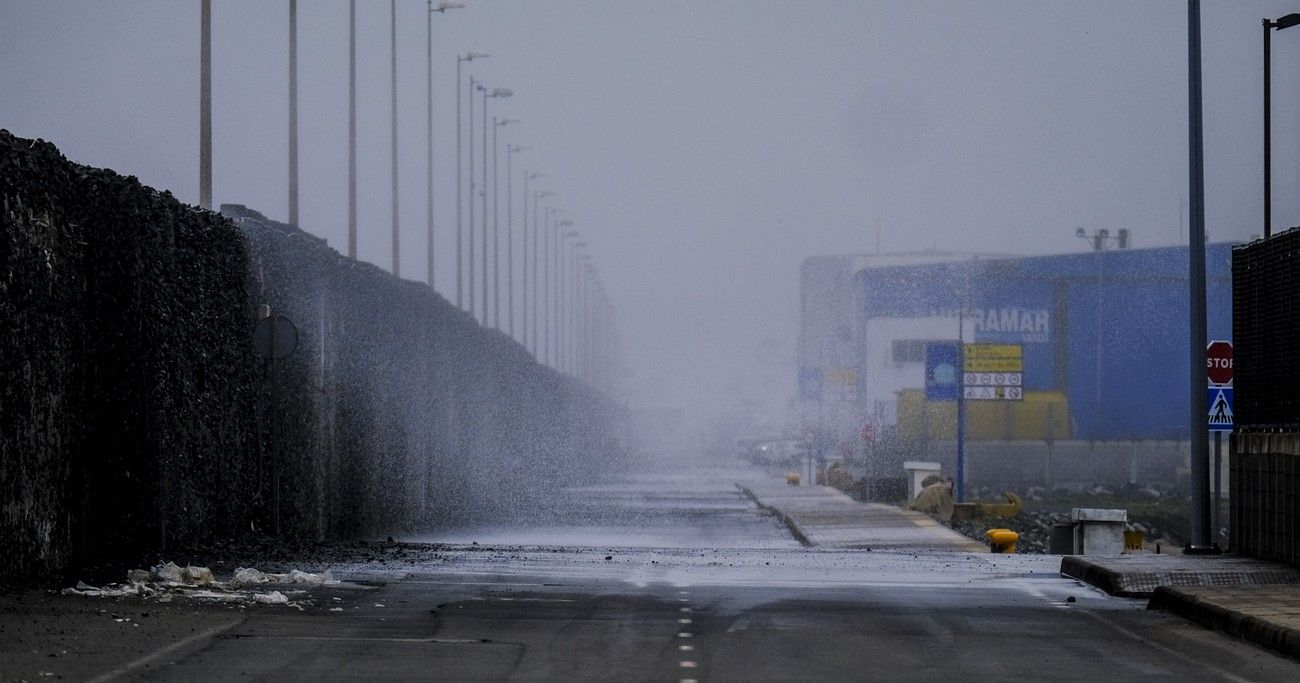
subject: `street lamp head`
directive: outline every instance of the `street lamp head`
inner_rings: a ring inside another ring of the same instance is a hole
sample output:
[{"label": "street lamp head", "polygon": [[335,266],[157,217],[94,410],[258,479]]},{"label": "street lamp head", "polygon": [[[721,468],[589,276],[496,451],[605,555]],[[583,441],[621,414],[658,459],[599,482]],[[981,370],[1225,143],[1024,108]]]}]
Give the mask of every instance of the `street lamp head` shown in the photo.
[{"label": "street lamp head", "polygon": [[490,57],[491,54],[472,51],[468,51],[463,55],[457,57],[459,61],[472,61],[476,59],[482,59]]},{"label": "street lamp head", "polygon": [[532,149],[531,146],[517,145],[508,145],[507,149],[510,152],[516,153],[521,151],[530,150]]},{"label": "street lamp head", "polygon": [[519,123],[522,121],[518,119],[508,118],[503,118],[496,121],[497,126],[503,126],[514,123]]},{"label": "street lamp head", "polygon": [[456,1],[444,1],[439,3],[436,7],[432,7],[430,11],[444,13],[448,10],[464,8],[464,3]]},{"label": "street lamp head", "polygon": [[537,172],[533,172],[528,175],[528,178],[533,179],[539,178],[546,177],[546,174],[541,173]]},{"label": "street lamp head", "polygon": [[501,88],[497,87],[499,88],[494,88],[490,95],[490,96],[495,98],[504,97],[508,97],[512,96],[513,92],[507,88]]},{"label": "street lamp head", "polygon": [[1300,13],[1292,13],[1279,18],[1272,22],[1272,26],[1278,30],[1289,28],[1300,24]]},{"label": "street lamp head", "polygon": [[1076,237],[1082,238],[1086,237],[1086,230],[1082,227],[1076,227]]},{"label": "street lamp head", "polygon": [[[565,227],[574,225],[573,221],[567,219],[559,222],[559,227]],[[572,233],[575,234],[577,233]]]}]

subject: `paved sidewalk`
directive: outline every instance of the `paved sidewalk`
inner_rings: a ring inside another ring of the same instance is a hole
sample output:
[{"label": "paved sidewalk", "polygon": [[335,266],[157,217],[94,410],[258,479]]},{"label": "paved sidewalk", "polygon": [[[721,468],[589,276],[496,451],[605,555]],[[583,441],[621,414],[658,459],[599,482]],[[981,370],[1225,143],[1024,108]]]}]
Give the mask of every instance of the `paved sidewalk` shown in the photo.
[{"label": "paved sidewalk", "polygon": [[1062,558],[1061,573],[1098,587],[1113,595],[1129,597],[1150,597],[1158,587],[1225,587],[1247,585],[1286,584],[1300,584],[1300,571],[1280,564],[1231,555],[1144,554],[1116,556],[1066,556]]},{"label": "paved sidewalk", "polygon": [[738,487],[762,507],[770,510],[782,518],[795,536],[806,545],[831,548],[915,551],[988,552],[987,547],[941,524],[925,514],[878,503],[862,503],[835,489],[824,486],[792,486],[776,481],[737,483]]},{"label": "paved sidewalk", "polygon": [[1148,608],[1169,611],[1205,626],[1300,659],[1300,584],[1283,584],[1279,585],[1261,585],[1174,587],[1163,586],[1155,589]]},{"label": "paved sidewalk", "polygon": [[1130,597],[1150,597],[1148,608],[1168,611],[1200,624],[1294,657],[1300,657],[1300,570],[1274,563],[1231,555],[1205,556],[1174,554],[1137,554],[1114,557],[1088,556],[1067,556],[1062,558],[1061,572],[1116,595]]}]

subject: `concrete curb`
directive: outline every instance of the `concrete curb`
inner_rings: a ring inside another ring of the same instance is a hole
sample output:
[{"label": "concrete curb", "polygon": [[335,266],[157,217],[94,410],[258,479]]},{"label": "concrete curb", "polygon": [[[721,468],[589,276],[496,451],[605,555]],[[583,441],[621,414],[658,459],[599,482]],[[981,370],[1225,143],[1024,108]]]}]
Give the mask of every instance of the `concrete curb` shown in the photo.
[{"label": "concrete curb", "polygon": [[1169,559],[1156,561],[1135,556],[1082,556],[1066,555],[1061,560],[1061,574],[1077,579],[1117,596],[1143,598],[1151,597],[1158,587],[1238,586],[1300,583],[1300,574],[1294,569],[1252,559],[1233,556],[1208,557],[1198,560],[1172,555],[1162,556]]},{"label": "concrete curb", "polygon": [[1294,658],[1300,658],[1300,630],[1271,621],[1265,618],[1230,609],[1174,587],[1161,586],[1156,588],[1147,608],[1164,610],[1183,617],[1189,620]]},{"label": "concrete curb", "polygon": [[815,545],[808,537],[807,535],[791,517],[778,508],[763,503],[756,494],[746,486],[736,483],[737,488],[748,497],[760,508],[773,514],[782,520],[796,540],[805,546],[811,547]]},{"label": "concrete curb", "polygon": [[1111,595],[1123,597],[1147,597],[1151,595],[1150,591],[1135,591],[1126,589],[1124,577],[1121,573],[1098,564],[1079,556],[1063,556],[1061,566],[1060,573],[1101,589]]}]

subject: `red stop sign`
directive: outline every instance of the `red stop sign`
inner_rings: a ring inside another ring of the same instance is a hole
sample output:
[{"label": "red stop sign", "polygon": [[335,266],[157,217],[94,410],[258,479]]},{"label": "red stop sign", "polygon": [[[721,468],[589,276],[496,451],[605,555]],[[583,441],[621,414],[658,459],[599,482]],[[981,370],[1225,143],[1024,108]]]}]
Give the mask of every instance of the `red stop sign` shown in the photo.
[{"label": "red stop sign", "polygon": [[1230,341],[1213,341],[1207,346],[1206,355],[1206,363],[1207,375],[1210,383],[1219,385],[1230,384],[1233,379],[1233,347]]}]

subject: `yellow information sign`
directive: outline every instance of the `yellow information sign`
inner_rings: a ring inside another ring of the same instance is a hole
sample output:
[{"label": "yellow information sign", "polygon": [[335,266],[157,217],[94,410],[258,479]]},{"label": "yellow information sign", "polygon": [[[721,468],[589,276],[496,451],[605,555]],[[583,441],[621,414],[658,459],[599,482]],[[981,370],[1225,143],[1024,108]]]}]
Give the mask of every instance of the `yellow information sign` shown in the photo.
[{"label": "yellow information sign", "polygon": [[963,362],[964,372],[991,373],[1023,372],[1023,365],[1022,346],[1018,344],[965,344],[963,350]]},{"label": "yellow information sign", "polygon": [[1023,372],[1023,361],[1019,359],[968,359],[963,362],[964,372]]}]

